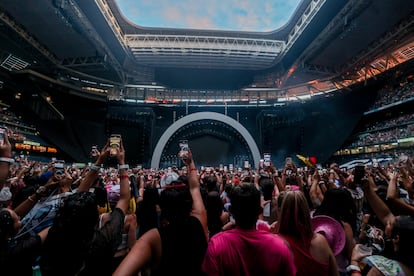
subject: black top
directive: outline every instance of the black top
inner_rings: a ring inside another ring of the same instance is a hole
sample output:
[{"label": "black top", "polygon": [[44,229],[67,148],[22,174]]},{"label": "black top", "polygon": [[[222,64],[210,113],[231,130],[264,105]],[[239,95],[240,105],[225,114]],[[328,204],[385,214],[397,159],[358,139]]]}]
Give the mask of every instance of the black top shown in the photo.
[{"label": "black top", "polygon": [[101,276],[108,275],[112,275],[113,269],[112,265],[115,252],[122,241],[122,233],[124,233],[124,222],[125,216],[122,210],[117,208],[112,211],[110,220],[107,222],[96,232],[95,237],[88,253],[88,256],[85,263],[85,268],[77,275],[86,275],[84,276],[97,275]]},{"label": "black top", "polygon": [[224,208],[223,203],[218,192],[216,191],[212,191],[207,194],[205,203],[207,214],[207,218],[209,234],[210,238],[215,234],[221,231],[223,224],[221,220],[221,216]]},{"label": "black top", "polygon": [[101,275],[112,275],[112,260],[117,248],[121,242],[124,225],[124,214],[121,209],[117,208],[112,211],[110,220],[99,229],[96,230],[93,240],[90,242],[86,242],[79,240],[75,240],[70,237],[62,237],[62,235],[54,235],[54,226],[49,231],[49,236],[44,245],[44,252],[41,258],[41,270],[43,276],[52,275]]},{"label": "black top", "polygon": [[197,218],[190,216],[185,220],[180,222],[168,224],[168,225],[159,229],[162,245],[162,254],[160,266],[152,275],[202,275],[201,266],[207,247],[207,243],[204,230],[200,222]]},{"label": "black top", "polygon": [[[32,266],[34,264],[36,259],[40,254],[42,244],[41,239],[39,235],[34,235],[32,236],[27,236],[23,239],[8,241],[6,248],[1,248],[0,257],[0,274],[5,276],[14,275],[33,275]],[[2,247],[4,245],[0,245]]]}]

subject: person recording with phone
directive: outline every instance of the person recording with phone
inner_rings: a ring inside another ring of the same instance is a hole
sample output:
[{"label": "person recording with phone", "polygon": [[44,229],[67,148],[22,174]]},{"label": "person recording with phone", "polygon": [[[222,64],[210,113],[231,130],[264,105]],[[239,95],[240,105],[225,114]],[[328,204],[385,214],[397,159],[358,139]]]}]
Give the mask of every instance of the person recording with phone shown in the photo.
[{"label": "person recording with phone", "polygon": [[[49,228],[46,228],[37,233],[28,233],[19,237],[17,235],[23,226],[20,218],[26,215],[35,204],[39,198],[43,196],[46,189],[40,189],[31,195],[14,209],[8,208],[0,208],[0,265],[2,275],[32,275],[32,266],[41,251],[41,247],[47,235]],[[9,173],[10,165],[15,162],[11,157],[11,145],[9,141],[7,131],[3,136],[0,145],[0,187],[4,184]]]},{"label": "person recording with phone", "polygon": [[366,168],[364,164],[357,164],[354,169],[353,172],[344,183],[345,185],[345,189],[350,192],[355,204],[356,208],[356,217],[357,215],[356,225],[354,231],[359,232],[361,228],[361,224],[363,216],[363,210],[364,192],[361,187],[363,183],[367,181],[366,174]]},{"label": "person recording with phone", "polygon": [[207,224],[207,216],[200,189],[200,185],[197,171],[190,148],[181,146],[179,156],[183,161],[187,168],[187,176],[178,178],[170,183],[165,185],[161,191],[159,204],[161,209],[161,215],[162,223],[160,228],[155,228],[148,231],[138,239],[134,246],[115,271],[113,275],[135,275],[142,270],[151,266],[152,273],[155,275],[202,275],[201,269],[201,265],[207,246],[208,235]]},{"label": "person recording with phone", "polygon": [[[113,258],[118,247],[121,243],[124,230],[125,215],[129,207],[130,193],[129,177],[127,171],[129,167],[125,162],[125,151],[121,140],[116,155],[110,156],[110,143],[109,138],[107,143],[81,182],[76,192],[66,198],[60,208],[53,224],[45,241],[40,264],[42,275],[110,275],[112,271]],[[97,178],[102,164],[106,162],[109,157],[114,159],[118,164],[120,183],[120,197],[111,213],[110,218],[102,227],[98,228],[99,216],[96,195],[89,190]]]}]

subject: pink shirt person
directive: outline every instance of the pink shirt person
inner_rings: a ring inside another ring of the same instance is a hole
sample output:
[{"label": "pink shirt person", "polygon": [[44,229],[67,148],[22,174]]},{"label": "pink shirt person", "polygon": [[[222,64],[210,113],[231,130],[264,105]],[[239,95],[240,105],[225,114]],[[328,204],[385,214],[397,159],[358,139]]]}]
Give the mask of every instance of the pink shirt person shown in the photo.
[{"label": "pink shirt person", "polygon": [[263,275],[296,275],[296,270],[292,254],[284,240],[277,235],[264,231],[254,229],[252,230],[244,230],[236,228],[234,229],[219,233],[212,237],[209,243],[202,267],[202,270],[208,275],[244,275],[248,276]]},{"label": "pink shirt person", "polygon": [[230,210],[235,220],[236,228],[231,230],[221,232],[212,237],[209,242],[206,254],[203,261],[202,268],[203,272],[207,275],[244,275],[249,276],[262,275],[282,275],[287,276],[296,274],[296,268],[294,262],[293,255],[285,242],[282,238],[267,231],[260,230],[256,229],[259,214],[262,212],[260,193],[253,184],[247,183],[242,183],[232,188],[230,195],[231,203]]}]

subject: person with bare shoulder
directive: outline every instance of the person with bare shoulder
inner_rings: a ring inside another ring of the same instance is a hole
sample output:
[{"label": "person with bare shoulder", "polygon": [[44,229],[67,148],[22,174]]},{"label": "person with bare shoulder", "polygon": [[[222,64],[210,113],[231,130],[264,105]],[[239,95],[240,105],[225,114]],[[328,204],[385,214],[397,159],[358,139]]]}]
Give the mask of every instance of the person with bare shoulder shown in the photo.
[{"label": "person with bare shoulder", "polygon": [[323,275],[339,275],[335,257],[329,244],[325,237],[321,234],[314,232],[309,207],[306,199],[304,195],[301,191],[288,191],[284,196],[278,221],[276,232],[284,238],[288,243],[293,253],[298,276]]},{"label": "person with bare shoulder", "polygon": [[113,275],[117,276],[136,275],[144,270],[150,270],[152,275],[202,275],[201,269],[201,265],[207,246],[208,235],[207,224],[207,216],[200,189],[198,174],[190,149],[187,147],[185,158],[181,157],[187,168],[188,168],[187,177],[180,177],[169,184],[166,184],[161,192],[159,202],[161,210],[161,227],[151,229],[139,238],[128,254],[116,269]]}]

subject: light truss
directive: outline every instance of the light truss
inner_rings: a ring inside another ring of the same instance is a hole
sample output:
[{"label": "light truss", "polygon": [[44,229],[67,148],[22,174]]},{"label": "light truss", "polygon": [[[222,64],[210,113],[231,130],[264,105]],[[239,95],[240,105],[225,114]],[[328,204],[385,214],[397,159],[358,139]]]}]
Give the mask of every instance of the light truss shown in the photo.
[{"label": "light truss", "polygon": [[36,49],[48,59],[52,62],[58,65],[59,61],[51,52],[50,52],[42,45],[32,36],[28,33],[21,27],[11,18],[3,12],[0,12],[0,20],[8,26],[14,31],[18,34],[24,39],[33,47]]},{"label": "light truss", "polygon": [[24,69],[30,65],[30,64],[17,57],[12,55],[13,54],[9,54],[0,65],[2,67],[10,71],[19,71]]},{"label": "light truss", "polygon": [[121,47],[123,47],[125,51],[127,48],[123,33],[113,13],[106,0],[95,0],[95,2],[108,23],[108,24],[120,43]]},{"label": "light truss", "polygon": [[405,62],[414,58],[414,40],[413,42],[406,44],[390,53],[379,57],[374,60],[369,62],[366,66],[362,67],[354,73],[349,75],[347,79],[340,82],[342,86],[346,87],[356,83],[362,82],[366,82],[369,78],[375,78],[375,76],[384,72]]},{"label": "light truss", "polygon": [[331,76],[335,74],[336,74],[334,68],[329,67],[321,65],[303,63],[302,66],[302,71],[306,72],[315,73],[320,75],[324,75]]},{"label": "light truss", "polygon": [[[360,63],[368,63],[366,61],[372,62],[376,53],[383,52],[383,48],[389,48],[388,45],[393,43],[393,41],[397,40],[401,34],[404,34],[410,30],[414,29],[414,15],[412,15],[402,22],[393,30],[387,33],[378,40],[371,45],[364,51],[357,56],[353,58],[353,60],[342,67],[342,71],[346,71],[350,68],[358,67]],[[400,55],[396,50],[392,56],[398,60],[407,60],[407,57],[412,57],[412,49],[404,45],[406,48],[405,52],[401,51]]]},{"label": "light truss", "polygon": [[104,65],[106,61],[106,56],[103,57],[99,56],[95,56],[91,57],[82,57],[66,58],[62,60],[62,64],[63,66],[72,67],[93,66],[96,65]]},{"label": "light truss", "polygon": [[325,4],[326,0],[312,0],[302,15],[296,23],[294,28],[291,31],[288,36],[287,42],[286,44],[286,48],[284,52],[285,53],[289,50],[300,36],[315,16],[323,6]]},{"label": "light truss", "polygon": [[269,67],[284,49],[285,45],[284,41],[277,40],[211,36],[177,35],[165,35],[133,34],[125,36],[127,44],[139,63],[147,65],[153,65],[169,67],[192,67],[195,65],[206,68],[229,68],[262,69]]}]

